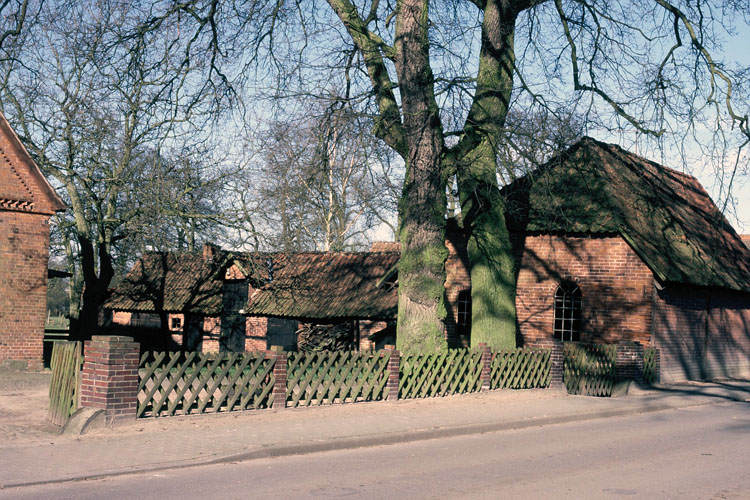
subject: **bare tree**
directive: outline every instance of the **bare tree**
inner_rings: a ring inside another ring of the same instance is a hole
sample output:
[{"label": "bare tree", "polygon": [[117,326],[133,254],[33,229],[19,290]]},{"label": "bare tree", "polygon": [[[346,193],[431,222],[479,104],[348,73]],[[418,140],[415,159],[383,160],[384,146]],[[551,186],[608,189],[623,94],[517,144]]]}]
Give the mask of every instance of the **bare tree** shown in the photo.
[{"label": "bare tree", "polygon": [[[137,196],[150,196],[148,189],[159,189],[147,177],[155,158],[165,158],[153,152],[184,145],[187,138],[198,144],[206,139],[196,127],[204,111],[198,98],[201,90],[193,91],[188,84],[191,74],[202,70],[200,57],[186,65],[181,57],[184,47],[179,38],[179,27],[169,26],[143,33],[133,29],[147,16],[150,8],[102,0],[92,3],[47,3],[41,8],[35,29],[27,31],[2,70],[7,79],[2,98],[4,110],[32,155],[66,200],[70,211],[56,218],[72,277],[71,308],[71,332],[85,337],[95,331],[99,307],[115,274],[117,263],[127,264],[126,239],[141,230],[134,227],[136,221],[149,220],[143,216],[148,207]],[[182,186],[182,200],[196,193],[195,168],[172,169],[180,174],[169,177],[174,185]],[[192,210],[198,206],[181,203],[181,210]],[[157,216],[166,218],[167,213],[163,210]],[[196,216],[182,218],[195,221]]]},{"label": "bare tree", "polygon": [[272,122],[259,147],[263,152],[264,162],[257,177],[259,189],[258,216],[264,219],[266,236],[272,240],[268,246],[285,250],[308,250],[341,251],[361,248],[367,244],[368,235],[376,225],[387,224],[392,228],[397,199],[394,167],[386,147],[369,133],[369,120],[355,115],[348,109],[326,107],[320,113],[308,107],[305,116]]},{"label": "bare tree", "polygon": [[513,105],[527,110],[535,117],[539,108],[552,113],[563,104],[584,119],[584,131],[601,130],[615,134],[632,132],[636,139],[681,147],[687,139],[729,147],[741,158],[750,136],[743,100],[746,91],[741,69],[732,69],[712,55],[726,28],[750,18],[747,2],[675,0],[641,2],[598,0],[430,0],[354,0],[251,2],[189,0],[181,3],[159,3],[143,30],[177,18],[200,42],[191,47],[210,55],[212,65],[205,81],[224,89],[250,81],[275,88],[277,96],[324,95],[332,79],[343,86],[349,103],[373,114],[374,132],[405,160],[406,172],[400,206],[399,345],[429,349],[443,349],[444,222],[447,181],[457,175],[464,226],[468,234],[472,285],[472,342],[486,342],[494,346],[512,346],[515,338],[514,270],[496,174],[498,152],[507,138],[506,120]]},{"label": "bare tree", "polygon": [[707,153],[719,159],[727,149],[737,156],[729,174],[740,170],[750,136],[745,105],[747,68],[733,68],[714,57],[720,41],[736,23],[748,23],[750,8],[747,2],[678,0],[631,1],[627,0],[434,0],[377,0],[279,1],[187,0],[183,2],[153,1],[135,27],[119,39],[134,43],[177,26],[170,34],[182,51],[178,66],[180,71],[202,57],[201,92],[210,92],[213,111],[239,103],[238,92],[246,83],[251,91],[270,88],[274,97],[293,98],[301,95],[327,97],[331,83],[342,89],[347,106],[371,117],[374,134],[388,144],[404,161],[406,169],[399,209],[399,235],[402,251],[399,273],[399,345],[427,349],[444,349],[444,232],[447,182],[457,176],[463,223],[468,235],[472,285],[472,343],[486,342],[494,346],[512,346],[515,341],[515,276],[497,178],[498,156],[510,139],[509,112],[523,108],[531,117],[568,108],[583,120],[583,130],[635,136],[635,141],[676,148],[689,156],[688,141],[705,145]]}]

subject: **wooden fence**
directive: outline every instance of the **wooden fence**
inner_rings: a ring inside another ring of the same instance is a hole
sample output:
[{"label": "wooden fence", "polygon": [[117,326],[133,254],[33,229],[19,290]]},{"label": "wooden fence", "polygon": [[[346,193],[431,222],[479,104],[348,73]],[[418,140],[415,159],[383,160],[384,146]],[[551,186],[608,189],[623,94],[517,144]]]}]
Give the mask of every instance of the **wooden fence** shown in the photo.
[{"label": "wooden fence", "polygon": [[617,345],[582,344],[569,342],[564,344],[563,351],[563,381],[569,394],[596,396],[611,396],[616,374],[616,359]]},{"label": "wooden fence", "polygon": [[549,386],[551,365],[550,360],[551,350],[544,348],[520,348],[514,349],[500,350],[494,353],[491,365],[490,389],[516,389],[545,388]]},{"label": "wooden fence", "polygon": [[389,351],[369,352],[363,353],[347,351],[323,351],[319,352],[309,352],[289,353],[287,369],[287,406],[291,407],[382,400],[388,396],[387,382],[389,373],[387,369],[390,356]]},{"label": "wooden fence", "polygon": [[439,353],[402,353],[399,377],[399,399],[435,397],[474,392],[481,390],[482,350],[450,349]]},{"label": "wooden fence", "polygon": [[[484,346],[478,349],[452,349],[436,353],[421,353],[392,351],[291,353],[265,351],[252,353],[146,352],[139,361],[133,356],[129,368],[133,374],[138,371],[137,402],[132,398],[133,412],[136,417],[179,415],[267,408],[311,406],[381,400],[438,397],[490,389],[517,389],[549,387],[553,379],[563,381],[569,393],[602,396],[610,396],[616,373],[617,346],[566,343],[560,348],[526,348],[492,351]],[[55,375],[50,395],[61,393],[63,387],[75,389],[76,384]],[[645,350],[645,376],[658,359],[652,350]],[[76,407],[72,404],[57,406],[66,418]],[[63,356],[61,351],[55,355],[55,374]],[[126,376],[117,367],[114,378]],[[80,367],[80,343],[75,364]]]},{"label": "wooden fence", "polygon": [[82,347],[81,342],[58,341],[53,344],[51,362],[52,376],[49,389],[49,399],[48,418],[54,425],[63,426],[78,407],[80,374],[82,362]]},{"label": "wooden fence", "polygon": [[139,367],[138,404],[137,417],[214,412],[266,408],[272,405],[271,393],[275,381],[273,373],[275,359],[263,353],[207,353],[193,352],[185,353],[147,352],[142,355]]}]

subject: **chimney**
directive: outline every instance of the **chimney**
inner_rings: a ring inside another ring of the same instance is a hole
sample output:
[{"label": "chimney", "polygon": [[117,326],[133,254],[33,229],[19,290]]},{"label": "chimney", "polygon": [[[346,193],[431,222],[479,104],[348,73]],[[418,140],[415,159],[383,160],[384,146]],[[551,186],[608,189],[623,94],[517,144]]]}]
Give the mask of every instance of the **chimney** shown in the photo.
[{"label": "chimney", "polygon": [[220,250],[221,249],[217,246],[209,243],[205,243],[203,247],[203,252],[202,250],[204,260],[213,260]]}]

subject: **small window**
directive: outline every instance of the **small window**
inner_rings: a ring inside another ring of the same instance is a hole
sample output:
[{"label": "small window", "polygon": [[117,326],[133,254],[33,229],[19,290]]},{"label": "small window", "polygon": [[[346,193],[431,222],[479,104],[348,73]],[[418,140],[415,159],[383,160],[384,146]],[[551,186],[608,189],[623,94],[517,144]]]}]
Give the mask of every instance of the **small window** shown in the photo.
[{"label": "small window", "polygon": [[579,341],[582,327],[582,294],[580,288],[573,282],[567,281],[560,284],[555,292],[554,315],[554,324],[553,337],[559,340],[566,341]]},{"label": "small window", "polygon": [[178,317],[173,317],[171,320],[171,328],[176,330],[182,328],[182,318]]},{"label": "small window", "polygon": [[470,334],[471,314],[471,294],[470,290],[463,290],[459,292],[457,299],[457,318],[456,316],[457,334],[467,336]]}]

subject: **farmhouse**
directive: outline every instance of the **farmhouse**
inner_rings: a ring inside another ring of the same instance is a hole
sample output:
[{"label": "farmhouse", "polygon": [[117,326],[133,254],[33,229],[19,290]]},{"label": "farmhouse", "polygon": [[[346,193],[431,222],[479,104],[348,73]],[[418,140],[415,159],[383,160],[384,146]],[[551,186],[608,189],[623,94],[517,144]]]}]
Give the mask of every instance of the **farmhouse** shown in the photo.
[{"label": "farmhouse", "polygon": [[[503,190],[517,270],[517,344],[535,346],[572,341],[621,344],[637,355],[648,345],[660,349],[662,380],[678,380],[750,373],[750,253],[695,178],[653,163],[615,146],[588,138]],[[228,252],[206,245],[203,254],[145,254],[105,305],[113,311],[112,323],[124,325],[149,324],[172,330],[172,342],[186,349],[223,350],[249,350],[280,344],[295,347],[295,332],[302,323],[350,323],[354,345],[367,349],[392,340],[396,306],[398,244],[377,242],[368,253],[245,254]],[[450,347],[470,346],[471,288],[465,234],[459,220],[450,218],[447,225],[446,337]]]},{"label": "farmhouse", "polygon": [[[103,306],[112,311],[111,320],[113,326],[128,326],[141,342],[156,348],[183,348],[188,350],[221,351],[263,350],[275,344],[294,350],[298,344],[297,331],[303,325],[327,324],[350,329],[352,343],[365,348],[376,347],[383,334],[390,331],[388,323],[396,315],[397,301],[394,283],[377,283],[398,262],[398,252],[334,252],[258,253],[228,252],[211,245],[205,245],[202,254],[173,252],[144,254]],[[152,330],[170,331],[169,338]]]},{"label": "farmhouse", "polygon": [[2,114],[0,112],[0,366],[36,370],[42,367],[44,327],[46,315],[46,298],[50,232],[49,219],[56,211],[64,210],[64,204],[46,180]]}]

